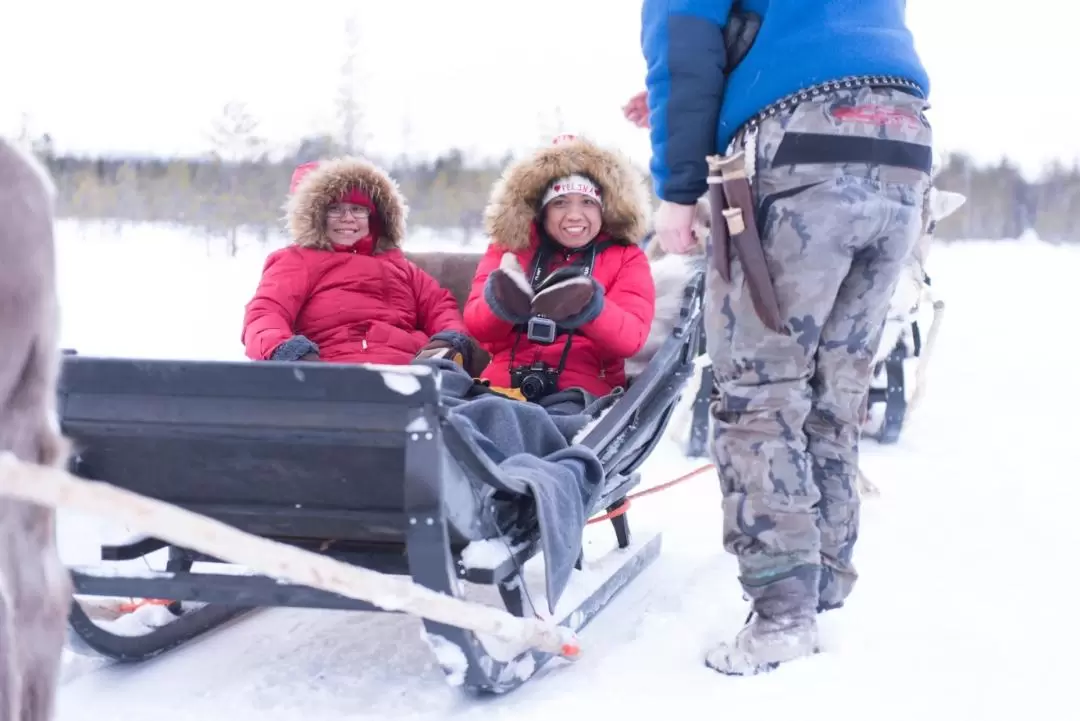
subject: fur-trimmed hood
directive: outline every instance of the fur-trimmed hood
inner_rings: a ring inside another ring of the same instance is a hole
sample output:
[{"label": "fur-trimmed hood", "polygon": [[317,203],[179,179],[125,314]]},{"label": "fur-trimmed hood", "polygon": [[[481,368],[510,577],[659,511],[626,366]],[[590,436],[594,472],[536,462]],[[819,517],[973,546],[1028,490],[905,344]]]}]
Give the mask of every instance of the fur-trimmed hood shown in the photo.
[{"label": "fur-trimmed hood", "polygon": [[600,186],[603,203],[602,219],[603,229],[615,239],[639,245],[647,233],[650,202],[645,179],[623,154],[602,148],[583,138],[574,138],[541,149],[507,167],[494,187],[484,214],[484,227],[493,244],[510,252],[519,252],[529,246],[532,226],[537,217],[539,205],[544,193],[553,180],[575,173],[585,175]]},{"label": "fur-trimmed hood", "polygon": [[354,157],[341,157],[315,164],[297,181],[285,204],[287,228],[295,244],[302,247],[328,249],[332,247],[325,233],[326,208],[340,198],[351,188],[357,188],[370,197],[379,216],[381,232],[376,245],[378,251],[401,247],[405,239],[408,206],[396,182],[384,171],[368,161]]}]

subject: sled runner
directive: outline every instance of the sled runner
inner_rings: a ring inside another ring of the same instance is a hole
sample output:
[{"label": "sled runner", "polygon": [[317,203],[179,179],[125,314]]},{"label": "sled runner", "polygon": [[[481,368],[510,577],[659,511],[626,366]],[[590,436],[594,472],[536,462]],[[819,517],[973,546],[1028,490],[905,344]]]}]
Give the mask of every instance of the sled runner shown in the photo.
[{"label": "sled runner", "polygon": [[[259,536],[314,551],[368,569],[411,577],[417,584],[462,599],[469,583],[518,618],[549,614],[533,574],[544,561],[535,524],[509,524],[492,507],[526,507],[530,502],[473,440],[450,422],[440,390],[440,374],[427,368],[296,363],[195,362],[65,356],[59,402],[62,429],[77,447],[71,473],[167,502]],[[372,605],[307,586],[283,583],[148,536],[111,543],[100,548],[101,566],[71,566],[76,598],[70,614],[71,648],[121,661],[137,661],[155,656],[260,607],[288,607],[381,611]],[[604,487],[587,515],[616,511],[640,480],[638,470],[660,439],[690,373],[701,342],[703,277],[698,273],[684,291],[680,323],[622,395],[577,442],[594,450],[604,467]],[[625,513],[613,516],[614,548],[595,560],[583,554],[552,615],[554,623],[576,630],[583,627],[660,554],[660,534],[634,538]],[[555,656],[534,650],[513,649],[471,631],[425,620],[426,637],[450,682],[474,692],[504,693],[518,687]],[[102,618],[102,601],[128,599],[165,599],[136,611],[147,618],[143,625]],[[148,571],[145,559],[153,554],[169,557],[164,571]]]}]

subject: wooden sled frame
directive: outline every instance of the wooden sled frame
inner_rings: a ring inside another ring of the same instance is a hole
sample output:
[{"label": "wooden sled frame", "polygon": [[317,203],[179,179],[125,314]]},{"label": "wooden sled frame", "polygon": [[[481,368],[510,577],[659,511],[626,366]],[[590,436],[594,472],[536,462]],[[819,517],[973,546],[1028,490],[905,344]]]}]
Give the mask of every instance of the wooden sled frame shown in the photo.
[{"label": "wooden sled frame", "polygon": [[[468,568],[461,557],[469,542],[498,535],[482,512],[476,486],[508,492],[496,466],[449,422],[438,394],[438,374],[419,369],[300,363],[219,363],[90,358],[66,356],[59,392],[61,427],[78,448],[70,472],[180,506],[257,535],[311,550],[372,570],[403,575],[432,590],[461,598],[461,581],[497,587],[507,611],[520,617],[533,611],[523,584],[523,567],[539,550],[536,536],[508,540],[506,560],[494,568]],[[192,563],[217,560],[150,537],[100,548],[102,561],[134,560],[167,548],[169,559],[165,572],[116,573],[91,567],[71,567],[76,596],[163,598],[205,604],[142,636],[119,635],[97,625],[78,601],[72,603],[70,626],[73,648],[121,661],[140,661],[178,646],[253,609],[273,606],[380,611],[369,604],[306,586],[281,583],[265,576],[192,572]],[[702,337],[703,274],[698,273],[685,290],[679,325],[628,389],[580,442],[596,450],[606,470],[606,487],[595,511],[616,509],[640,480],[637,471],[661,437],[690,374]],[[429,640],[437,646],[448,643],[460,650],[466,668],[443,665],[449,680],[477,693],[504,693],[521,685],[554,656],[536,651],[493,654],[475,632],[424,620]],[[618,547],[596,564],[606,570],[602,581],[570,610],[558,609],[558,625],[580,630],[659,555],[661,535],[634,543],[625,513],[612,519]],[[372,462],[385,471],[372,478]]]}]

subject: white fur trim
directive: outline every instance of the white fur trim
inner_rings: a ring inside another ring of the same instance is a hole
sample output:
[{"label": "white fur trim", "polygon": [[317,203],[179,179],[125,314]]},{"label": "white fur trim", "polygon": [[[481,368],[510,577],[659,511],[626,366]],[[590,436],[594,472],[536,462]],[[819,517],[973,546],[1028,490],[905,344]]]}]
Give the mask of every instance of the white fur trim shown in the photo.
[{"label": "white fur trim", "polygon": [[591,285],[592,279],[586,276],[580,276],[567,279],[554,284],[540,291],[534,298],[534,302],[548,294],[563,288],[570,287],[574,285]]},{"label": "white fur trim", "polygon": [[515,255],[508,252],[501,257],[499,267],[519,288],[526,296],[532,298],[534,294],[531,285]]},{"label": "white fur trim", "polygon": [[602,206],[603,205],[599,188],[587,178],[581,175],[573,174],[553,181],[543,197],[541,207],[546,206],[551,200],[564,195],[575,193],[585,195],[594,199]]}]

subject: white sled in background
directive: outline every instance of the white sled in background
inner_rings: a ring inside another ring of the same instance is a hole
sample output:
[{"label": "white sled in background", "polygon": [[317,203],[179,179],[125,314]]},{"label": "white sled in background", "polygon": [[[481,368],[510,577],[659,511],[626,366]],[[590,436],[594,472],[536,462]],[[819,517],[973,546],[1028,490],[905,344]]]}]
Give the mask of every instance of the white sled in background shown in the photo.
[{"label": "white sled in background", "polygon": [[901,277],[894,295],[874,360],[874,377],[872,381],[867,416],[863,425],[863,436],[888,445],[899,439],[904,423],[925,393],[928,366],[944,315],[944,302],[934,295],[925,267],[937,224],[960,208],[967,199],[960,193],[932,189],[929,201],[928,218],[922,235]]}]

